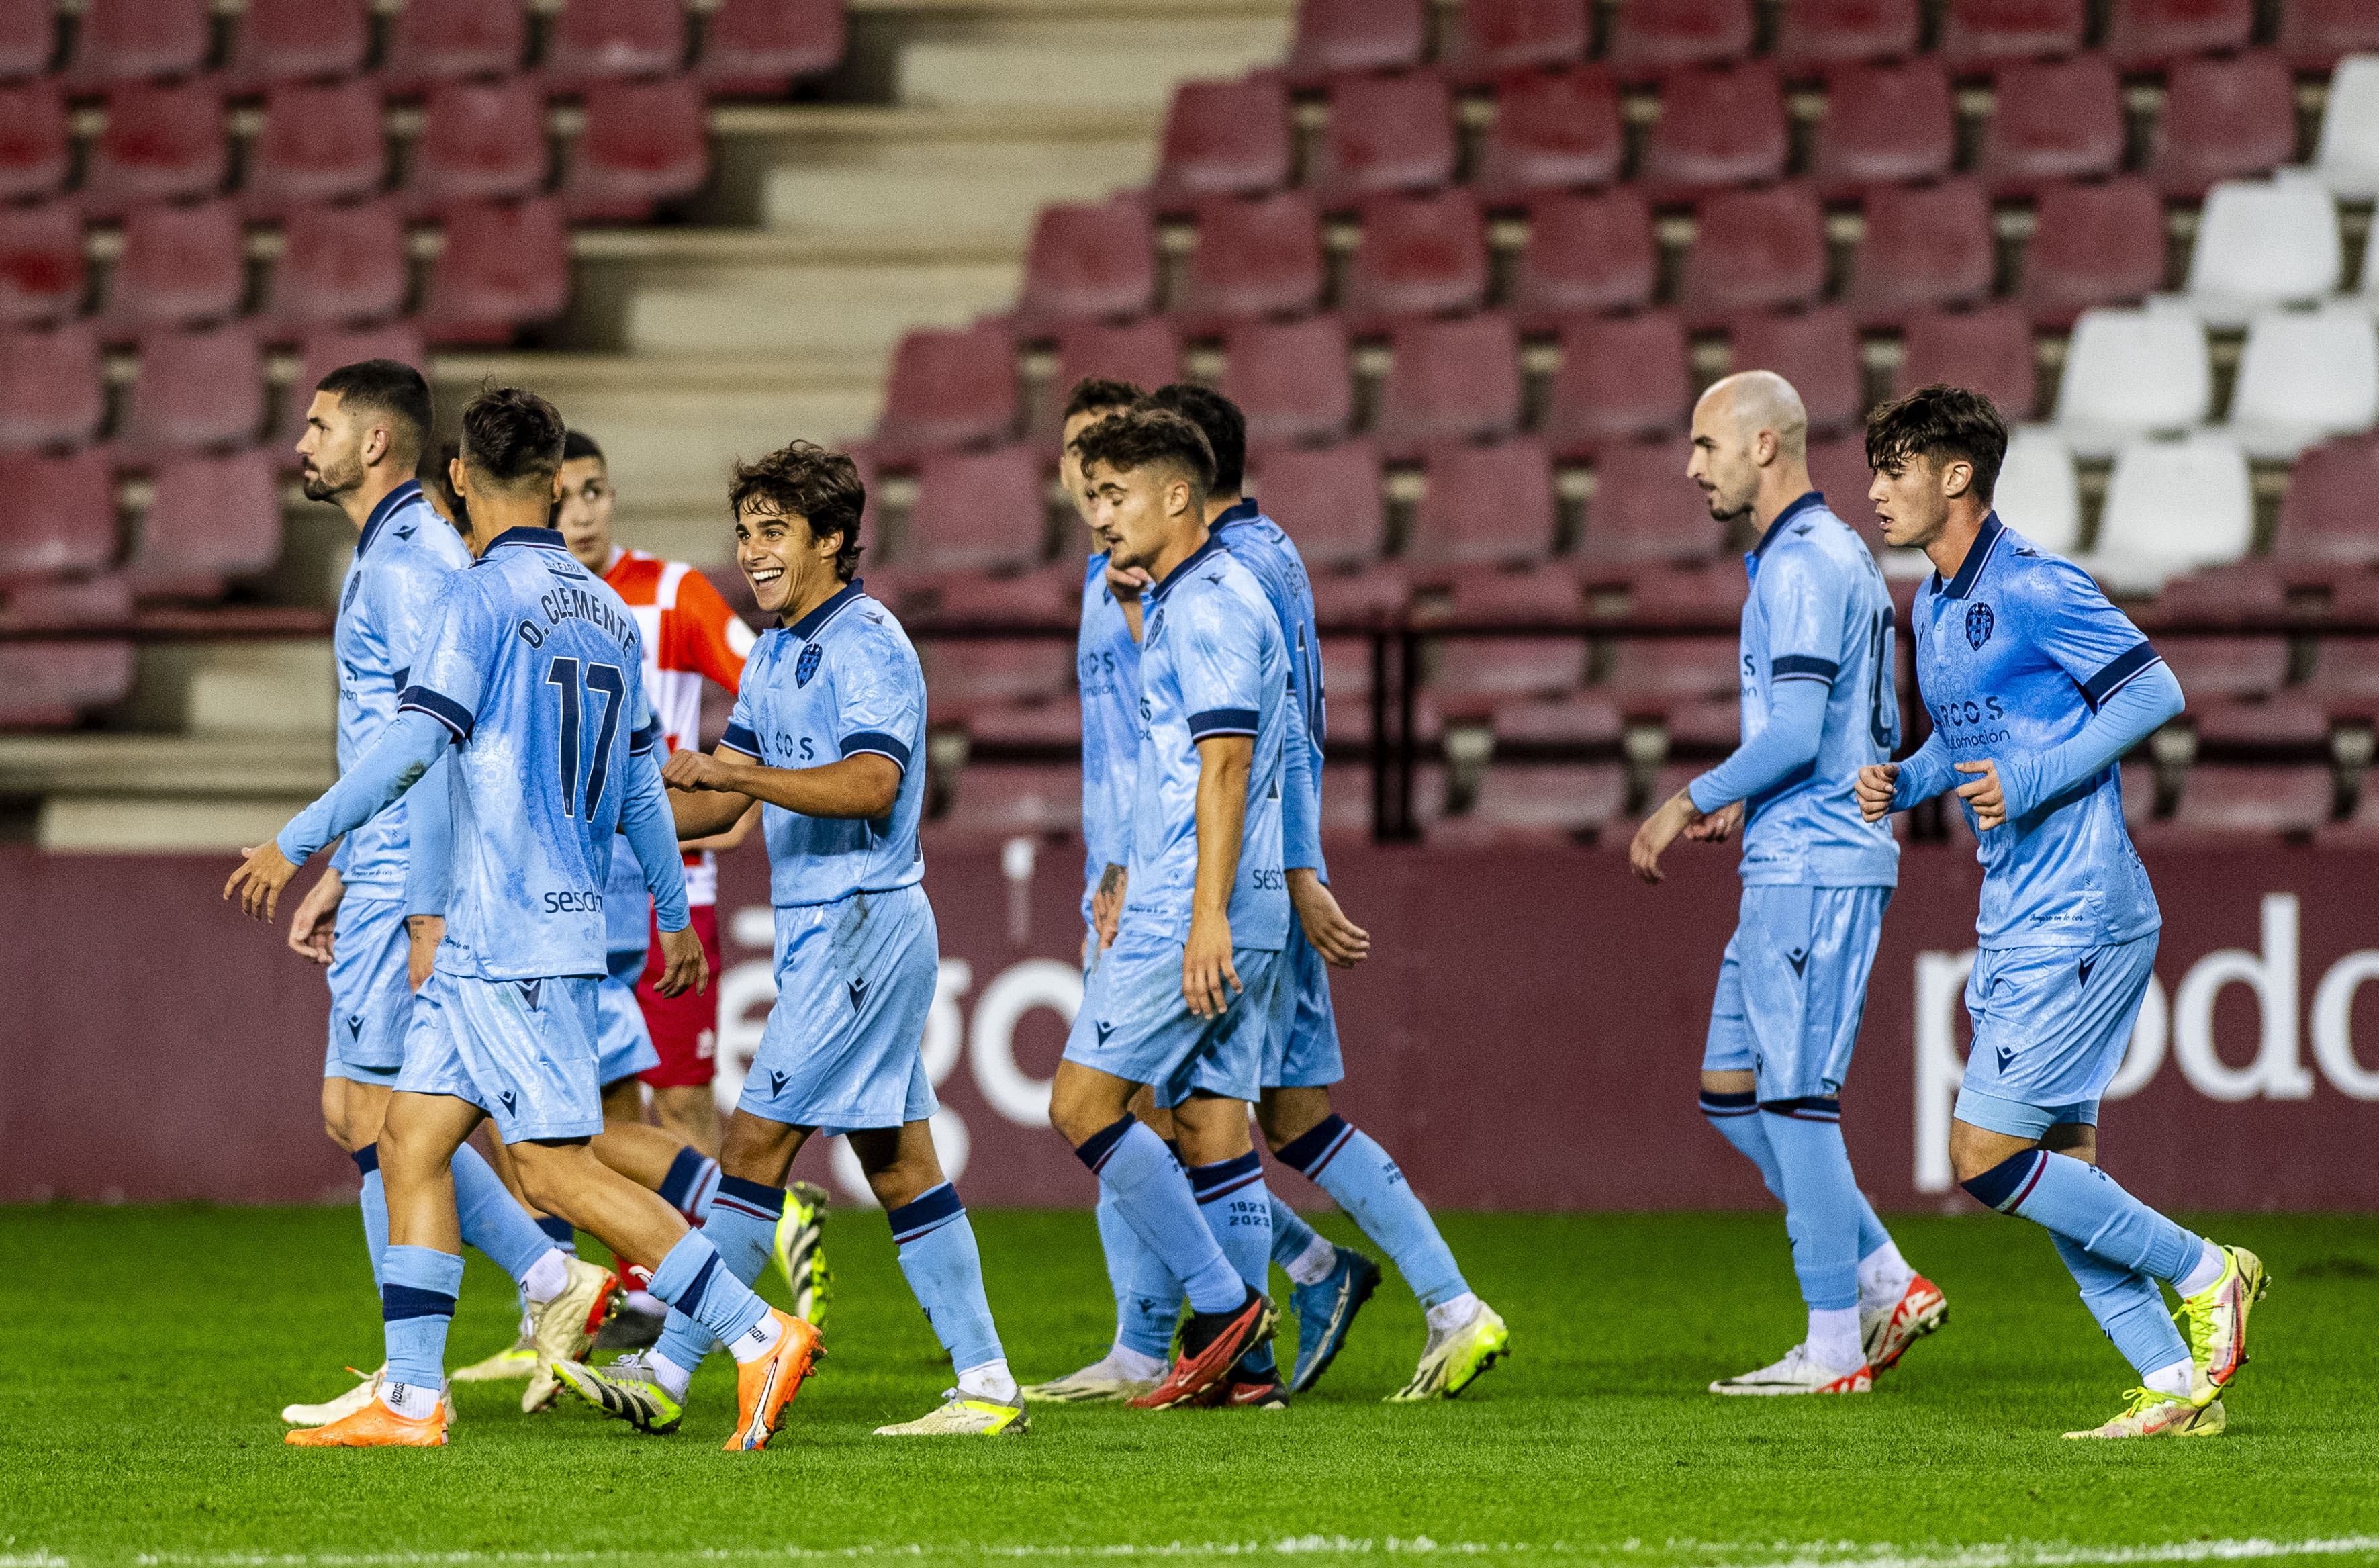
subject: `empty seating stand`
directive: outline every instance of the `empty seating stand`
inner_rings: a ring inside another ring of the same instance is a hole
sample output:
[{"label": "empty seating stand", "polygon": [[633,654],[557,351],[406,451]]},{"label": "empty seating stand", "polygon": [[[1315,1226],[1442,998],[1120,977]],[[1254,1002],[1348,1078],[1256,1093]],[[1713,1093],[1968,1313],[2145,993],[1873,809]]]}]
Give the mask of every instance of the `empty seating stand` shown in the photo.
[{"label": "empty seating stand", "polygon": [[1250,194],[1277,189],[1288,183],[1294,164],[1286,85],[1276,73],[1257,73],[1234,82],[1191,81],[1177,87],[1167,118],[1151,197],[1169,208],[1200,197],[1227,194]]},{"label": "empty seating stand", "polygon": [[1067,320],[1138,316],[1152,308],[1156,289],[1154,234],[1145,206],[1128,197],[1095,204],[1049,206],[1040,211],[1027,252],[1024,282],[1017,310],[1019,329],[1032,334]]},{"label": "empty seating stand", "polygon": [[1922,20],[1916,0],[1786,0],[1775,53],[1781,66],[1793,73],[1809,73],[1841,64],[1912,56],[1917,50]]},{"label": "empty seating stand", "polygon": [[1197,242],[1183,280],[1175,312],[1185,332],[1200,335],[1218,331],[1231,321],[1299,313],[1320,303],[1326,278],[1318,216],[1310,197],[1304,191],[1284,191],[1258,198],[1213,197],[1196,202]]},{"label": "empty seating stand", "polygon": [[1481,199],[1492,204],[1510,204],[1536,192],[1604,184],[1619,175],[1624,151],[1616,84],[1606,66],[1582,65],[1558,71],[1527,70],[1505,76],[1495,86],[1495,117],[1484,139],[1476,182]]},{"label": "empty seating stand", "polygon": [[883,416],[872,440],[877,461],[893,466],[912,463],[925,452],[1004,440],[1017,425],[1014,355],[1008,335],[994,324],[960,330],[912,332],[903,338],[892,365]]},{"label": "empty seating stand", "polygon": [[0,200],[16,201],[52,195],[65,187],[71,156],[66,96],[60,84],[53,79],[14,83],[0,78]]},{"label": "empty seating stand", "polygon": [[30,451],[50,446],[80,444],[95,436],[105,412],[97,336],[87,321],[70,321],[49,330],[0,331],[0,452]]},{"label": "empty seating stand", "polygon": [[1673,311],[1651,311],[1630,317],[1578,317],[1566,323],[1562,331],[1562,362],[1553,382],[1543,430],[1559,456],[1591,459],[1612,443],[1624,443],[1645,435],[1681,429],[1691,404],[1687,341],[1683,323]]},{"label": "empty seating stand", "polygon": [[1009,446],[984,452],[945,452],[930,454],[919,464],[917,494],[899,558],[903,570],[936,572],[1017,571],[1037,564],[1043,556],[1045,535],[1044,455],[1038,447]]},{"label": "empty seating stand", "polygon": [[76,208],[65,202],[19,207],[0,207],[0,327],[53,322],[71,317],[80,309],[86,282],[82,224]]},{"label": "empty seating stand", "polygon": [[1443,441],[1492,440],[1511,433],[1518,424],[1521,398],[1516,332],[1509,317],[1486,313],[1452,320],[1418,320],[1404,325],[1392,335],[1394,360],[1383,389],[1373,435],[1390,458],[1415,456],[1425,444]]},{"label": "empty seating stand", "polygon": [[1341,73],[1393,69],[1419,64],[1427,46],[1428,25],[1425,0],[1299,0],[1287,66],[1291,77],[1308,84]]},{"label": "empty seating stand", "polygon": [[188,457],[162,464],[152,476],[155,490],[127,567],[132,585],[141,594],[211,597],[221,594],[226,578],[263,572],[273,563],[281,549],[280,506],[272,452],[257,450],[226,455]]},{"label": "empty seating stand", "polygon": [[1940,177],[1950,172],[1955,153],[1956,126],[1949,76],[1937,59],[1922,59],[1887,64],[1854,64],[1838,66],[1827,77],[1827,112],[1817,127],[1809,173],[1829,200],[1847,199],[1868,188],[1902,181]]},{"label": "empty seating stand", "polygon": [[88,214],[111,217],[139,204],[200,198],[218,193],[229,169],[223,90],[216,82],[200,77],[175,82],[121,82],[105,93],[105,127],[91,146],[78,198]]},{"label": "empty seating stand", "polygon": [[1562,193],[1540,198],[1528,206],[1529,237],[1518,259],[1513,299],[1524,332],[1554,331],[1561,317],[1648,306],[1657,283],[1658,261],[1649,207],[1640,191],[1623,187],[1599,193]]},{"label": "empty seating stand", "polygon": [[1751,0],[1636,0],[1615,12],[1607,58],[1628,79],[1646,79],[1678,67],[1738,60],[1749,54],[1755,36]]},{"label": "empty seating stand", "polygon": [[1586,59],[1593,34],[1587,0],[1469,0],[1455,18],[1443,45],[1441,64],[1468,79],[1483,78],[1503,73],[1573,64]]},{"label": "empty seating stand", "polygon": [[1489,283],[1489,261],[1479,205],[1469,190],[1458,188],[1426,195],[1371,197],[1359,209],[1363,234],[1347,279],[1342,307],[1356,332],[1381,331],[1401,318],[1475,308],[1483,299]]},{"label": "empty seating stand", "polygon": [[189,74],[203,67],[210,51],[211,34],[206,0],[95,0],[81,15],[67,74],[84,90],[151,78]]},{"label": "empty seating stand", "polygon": [[237,18],[228,74],[244,90],[279,82],[344,76],[363,68],[371,38],[367,0],[249,0]]},{"label": "empty seating stand", "polygon": [[1332,87],[1330,120],[1307,181],[1325,205],[1343,208],[1373,192],[1431,187],[1452,180],[1457,164],[1452,99],[1445,82],[1434,73],[1419,71],[1398,77],[1355,76],[1338,78]]},{"label": "empty seating stand", "polygon": [[723,0],[707,17],[696,73],[706,90],[713,96],[763,98],[781,96],[796,80],[831,69],[842,56],[847,33],[842,0]]},{"label": "empty seating stand", "polygon": [[238,310],[246,290],[245,242],[237,212],[231,202],[223,201],[187,207],[152,206],[134,210],[123,230],[123,250],[112,271],[105,321],[111,332],[126,337],[149,327],[225,319]]},{"label": "empty seating stand", "polygon": [[297,81],[273,84],[265,96],[263,129],[253,144],[240,198],[249,212],[264,217],[317,203],[361,198],[376,193],[383,182],[385,155],[380,96],[368,81],[352,80],[322,83]]},{"label": "empty seating stand", "polygon": [[105,454],[92,448],[63,454],[0,452],[0,488],[8,498],[8,506],[0,512],[0,590],[62,576],[103,571],[113,563],[116,551],[116,513],[112,468]]},{"label": "empty seating stand", "polygon": [[1243,409],[1251,444],[1282,443],[1331,439],[1344,432],[1354,412],[1346,330],[1334,317],[1318,317],[1294,322],[1252,324],[1234,331],[1226,340],[1226,364],[1221,390]]},{"label": "empty seating stand", "polygon": [[1655,122],[1646,151],[1641,178],[1655,201],[1679,201],[1718,187],[1778,177],[1784,170],[1788,142],[1781,89],[1773,65],[1764,60],[1676,72],[1661,81],[1660,118]]}]

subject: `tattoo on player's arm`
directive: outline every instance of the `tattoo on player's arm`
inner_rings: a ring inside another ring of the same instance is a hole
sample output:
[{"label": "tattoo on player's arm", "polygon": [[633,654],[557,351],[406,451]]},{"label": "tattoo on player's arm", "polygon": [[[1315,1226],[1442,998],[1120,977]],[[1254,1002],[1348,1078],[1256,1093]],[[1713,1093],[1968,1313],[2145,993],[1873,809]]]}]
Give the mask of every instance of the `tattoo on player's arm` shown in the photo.
[{"label": "tattoo on player's arm", "polygon": [[1126,872],[1124,866],[1109,863],[1103,872],[1098,891],[1104,895],[1113,895],[1123,881]]}]

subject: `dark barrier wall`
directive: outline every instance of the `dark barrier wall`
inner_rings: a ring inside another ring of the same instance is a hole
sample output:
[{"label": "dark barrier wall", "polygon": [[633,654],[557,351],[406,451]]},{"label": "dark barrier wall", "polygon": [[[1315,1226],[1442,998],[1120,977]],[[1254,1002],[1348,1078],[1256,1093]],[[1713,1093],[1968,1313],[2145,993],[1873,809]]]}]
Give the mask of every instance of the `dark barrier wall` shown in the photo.
[{"label": "dark barrier wall", "polygon": [[[1756,1177],[1695,1112],[1697,1072],[1711,984],[1734,910],[1733,852],[1678,846],[1664,887],[1639,886],[1614,850],[1471,852],[1346,848],[1334,858],[1334,880],[1351,915],[1373,933],[1376,958],[1336,987],[1350,1076],[1338,1104],[1395,1152],[1422,1193],[1444,1205],[1513,1210],[1763,1206]],[[1,850],[0,1197],[282,1201],[351,1195],[352,1167],[320,1134],[317,1095],[327,1005],[321,972],[217,900],[230,858],[64,856]],[[2167,919],[2157,983],[2102,1123],[2107,1165],[2151,1202],[2185,1207],[2321,1209],[2379,1207],[2379,855],[2259,847],[2149,855]],[[928,850],[945,964],[925,1049],[942,1097],[944,1157],[977,1204],[1087,1204],[1092,1180],[1039,1117],[1078,986],[1078,850]],[[1886,1210],[1957,1203],[1941,1152],[1966,1025],[1960,1001],[1979,873],[1965,851],[1922,846],[1908,850],[1878,961],[1843,1120],[1863,1184]],[[765,867],[755,846],[723,867],[722,1059],[731,1079],[755,1041],[769,1001]],[[829,1144],[803,1154],[803,1169],[844,1187]]]}]

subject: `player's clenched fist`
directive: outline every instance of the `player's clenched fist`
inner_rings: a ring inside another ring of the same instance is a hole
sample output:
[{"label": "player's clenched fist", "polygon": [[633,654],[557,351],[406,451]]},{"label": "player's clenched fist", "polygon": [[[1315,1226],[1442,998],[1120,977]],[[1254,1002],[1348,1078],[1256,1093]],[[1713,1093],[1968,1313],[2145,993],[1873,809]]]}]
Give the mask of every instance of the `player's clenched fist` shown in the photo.
[{"label": "player's clenched fist", "polygon": [[1900,771],[1899,765],[1891,763],[1864,765],[1857,773],[1854,791],[1864,820],[1872,823],[1890,814]]},{"label": "player's clenched fist", "polygon": [[687,790],[728,790],[733,787],[726,782],[727,766],[713,755],[690,750],[681,750],[672,754],[663,766],[663,779],[671,788]]}]

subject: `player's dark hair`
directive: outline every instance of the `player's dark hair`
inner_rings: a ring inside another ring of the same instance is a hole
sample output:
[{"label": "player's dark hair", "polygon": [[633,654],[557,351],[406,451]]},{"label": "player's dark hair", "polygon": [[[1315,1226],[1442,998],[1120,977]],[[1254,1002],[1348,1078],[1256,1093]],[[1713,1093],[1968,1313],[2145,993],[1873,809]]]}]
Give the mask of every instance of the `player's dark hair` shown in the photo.
[{"label": "player's dark hair", "polygon": [[433,489],[455,529],[467,538],[470,532],[467,504],[452,485],[451,463],[460,455],[459,442],[450,440],[443,443],[435,454],[425,453],[416,474],[426,489]]},{"label": "player's dark hair", "polygon": [[434,422],[431,389],[419,369],[392,358],[377,358],[340,366],[320,380],[316,391],[340,396],[343,407],[368,411],[389,417],[396,427],[392,434],[392,453],[400,463],[409,458],[417,464]]},{"label": "player's dark hair", "polygon": [[524,491],[549,488],[562,462],[567,430],[561,415],[548,400],[524,389],[504,387],[483,390],[465,409],[462,420],[462,457],[467,467],[505,489]]},{"label": "player's dark hair", "polygon": [[2009,442],[2008,428],[1990,399],[1981,392],[1943,384],[1926,386],[1875,409],[1867,418],[1865,451],[1871,469],[1895,474],[1914,458],[1964,461],[1973,467],[1972,494],[1980,504],[1989,505]]},{"label": "player's dark hair", "polygon": [[1204,433],[1214,460],[1214,476],[1208,493],[1227,496],[1238,493],[1245,487],[1246,418],[1237,404],[1220,392],[1194,383],[1176,382],[1161,387],[1142,400],[1141,406],[1170,410],[1188,418]]},{"label": "player's dark hair", "polygon": [[601,462],[607,461],[600,446],[593,438],[574,428],[565,432],[562,461],[567,462],[589,458]]},{"label": "player's dark hair", "polygon": [[1120,411],[1131,407],[1146,395],[1141,388],[1130,381],[1099,377],[1085,377],[1076,382],[1069,395],[1060,422],[1070,420],[1082,414],[1104,409]]},{"label": "player's dark hair", "polygon": [[814,540],[839,532],[841,541],[834,559],[837,576],[847,583],[855,575],[863,548],[860,537],[866,493],[854,462],[846,454],[831,452],[805,440],[796,440],[754,463],[736,462],[729,496],[731,515],[740,518],[746,509],[771,515],[805,518]]},{"label": "player's dark hair", "polygon": [[1085,469],[1095,464],[1127,473],[1159,464],[1178,467],[1192,481],[1200,504],[1214,488],[1215,466],[1214,453],[1203,431],[1192,420],[1172,410],[1154,407],[1139,407],[1101,420],[1084,429],[1070,445]]}]

